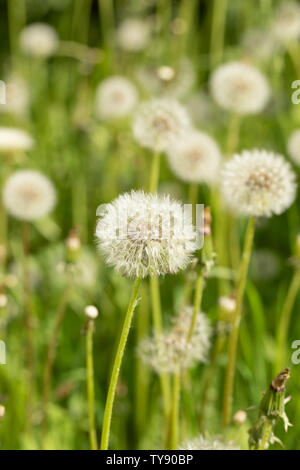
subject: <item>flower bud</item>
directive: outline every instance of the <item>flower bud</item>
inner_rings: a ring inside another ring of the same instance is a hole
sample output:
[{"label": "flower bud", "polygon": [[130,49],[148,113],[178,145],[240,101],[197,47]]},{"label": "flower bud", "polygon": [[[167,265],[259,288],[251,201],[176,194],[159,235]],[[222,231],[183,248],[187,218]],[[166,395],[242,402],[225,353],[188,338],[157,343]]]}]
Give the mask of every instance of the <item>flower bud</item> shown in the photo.
[{"label": "flower bud", "polygon": [[84,311],[86,316],[90,319],[96,319],[98,316],[99,312],[97,308],[93,305],[89,305],[85,307]]}]

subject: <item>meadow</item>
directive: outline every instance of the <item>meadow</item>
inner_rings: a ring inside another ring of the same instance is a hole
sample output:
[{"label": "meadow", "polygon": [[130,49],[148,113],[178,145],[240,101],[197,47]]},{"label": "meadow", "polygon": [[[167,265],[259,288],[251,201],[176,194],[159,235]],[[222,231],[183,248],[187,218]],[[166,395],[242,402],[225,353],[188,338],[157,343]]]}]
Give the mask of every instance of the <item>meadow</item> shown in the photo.
[{"label": "meadow", "polygon": [[[0,0],[0,304],[0,450],[52,449],[77,450],[99,449],[300,450],[300,321],[300,218],[298,189],[300,160],[300,2],[267,0],[43,0]],[[196,205],[204,205],[200,225],[196,223]],[[193,209],[187,218],[184,213],[185,204]]]}]

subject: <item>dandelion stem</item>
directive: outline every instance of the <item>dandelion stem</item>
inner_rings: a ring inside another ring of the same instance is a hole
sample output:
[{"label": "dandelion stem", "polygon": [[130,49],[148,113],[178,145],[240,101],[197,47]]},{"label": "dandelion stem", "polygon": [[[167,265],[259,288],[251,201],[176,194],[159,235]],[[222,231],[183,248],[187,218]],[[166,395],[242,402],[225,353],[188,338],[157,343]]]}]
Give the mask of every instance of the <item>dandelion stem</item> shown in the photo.
[{"label": "dandelion stem", "polygon": [[276,370],[280,370],[284,366],[285,362],[285,349],[287,341],[288,331],[290,323],[291,315],[300,287],[300,270],[296,268],[284,302],[279,323],[277,332],[276,365]]},{"label": "dandelion stem", "polygon": [[86,359],[87,381],[88,410],[89,422],[89,428],[90,446],[91,450],[97,450],[98,447],[97,442],[97,438],[95,426],[94,398],[94,375],[93,352],[93,341],[94,321],[91,319],[88,320],[86,339]]},{"label": "dandelion stem", "polygon": [[225,28],[226,20],[227,0],[214,0],[213,5],[213,14],[212,21],[211,40],[210,49],[211,53],[210,56],[211,60],[210,67],[212,71],[222,60],[223,48],[224,44]]},{"label": "dandelion stem", "polygon": [[226,150],[226,154],[227,158],[230,158],[234,152],[236,152],[238,146],[240,129],[241,119],[239,115],[235,113],[232,113],[230,117],[228,130],[227,141]]},{"label": "dandelion stem", "polygon": [[222,422],[223,426],[227,426],[229,424],[231,417],[232,402],[234,379],[237,347],[238,341],[239,327],[241,319],[243,298],[246,285],[247,276],[253,241],[255,229],[255,217],[251,217],[249,220],[246,233],[244,247],[237,288],[236,309],[233,318],[229,341],[228,359],[225,380],[225,384],[223,406],[223,411]]},{"label": "dandelion stem", "polygon": [[156,193],[158,185],[160,169],[160,153],[156,151],[153,155],[150,173],[150,177],[149,190],[152,193]]},{"label": "dandelion stem", "polygon": [[122,361],[133,316],[141,283],[142,279],[138,278],[135,281],[127,312],[125,318],[118,347],[116,354],[111,376],[107,397],[105,407],[101,440],[101,450],[108,450],[110,432],[112,413],[116,389],[119,376],[120,368]]},{"label": "dandelion stem", "polygon": [[188,333],[187,342],[189,343],[192,339],[195,328],[197,321],[197,316],[201,307],[202,298],[204,283],[204,281],[202,269],[200,269],[198,274],[197,277],[195,289],[195,293],[193,309],[193,314],[190,326]]},{"label": "dandelion stem", "polygon": [[25,311],[25,320],[26,342],[26,353],[25,353],[28,378],[27,401],[27,419],[26,423],[28,434],[31,430],[32,399],[35,389],[35,357],[34,353],[33,330],[34,321],[31,302],[31,291],[29,267],[28,268],[30,246],[29,237],[29,226],[27,222],[23,222],[21,227],[22,235],[22,240],[23,254],[22,258],[23,272],[24,307]]},{"label": "dandelion stem", "polygon": [[[150,277],[150,289],[152,304],[152,311],[154,332],[158,342],[163,332],[163,328],[161,307],[161,303],[159,285],[159,281],[157,277]],[[167,374],[160,374],[160,378],[163,400],[163,404],[164,414],[167,419],[169,414],[170,392],[170,387],[169,378]]]},{"label": "dandelion stem", "polygon": [[171,427],[170,432],[171,430],[170,449],[172,450],[176,450],[178,446],[179,426],[179,415],[180,399],[181,379],[181,375],[179,370],[178,372],[174,374],[173,379],[173,396],[172,400],[171,423]]},{"label": "dandelion stem", "polygon": [[44,371],[43,381],[42,404],[42,412],[43,434],[45,436],[47,429],[47,408],[51,386],[53,370],[54,362],[55,360],[58,337],[61,325],[63,321],[68,301],[70,289],[70,284],[69,280],[68,280],[63,292],[59,303],[53,328],[48,346]]}]

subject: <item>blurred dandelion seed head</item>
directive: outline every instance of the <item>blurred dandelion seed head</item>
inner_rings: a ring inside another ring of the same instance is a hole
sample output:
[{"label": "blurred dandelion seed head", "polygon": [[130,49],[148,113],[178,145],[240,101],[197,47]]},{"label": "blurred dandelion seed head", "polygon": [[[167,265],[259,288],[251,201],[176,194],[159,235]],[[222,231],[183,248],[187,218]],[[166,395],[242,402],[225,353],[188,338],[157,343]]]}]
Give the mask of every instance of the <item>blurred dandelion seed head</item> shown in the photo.
[{"label": "blurred dandelion seed head", "polygon": [[136,114],[133,126],[133,132],[136,139],[141,146],[149,148],[155,151],[166,151],[177,137],[184,134],[191,124],[187,113],[184,107],[175,100],[166,98],[161,99],[155,99],[141,104]]},{"label": "blurred dandelion seed head", "polygon": [[183,443],[180,447],[181,450],[240,450],[240,447],[236,446],[234,442],[230,441],[226,441],[221,437],[218,436],[208,439],[200,435],[199,437],[189,440]]},{"label": "blurred dandelion seed head", "polygon": [[30,150],[33,146],[34,142],[31,136],[25,131],[21,129],[10,127],[0,127],[0,152],[9,153],[13,153],[22,151],[26,151]]},{"label": "blurred dandelion seed head", "polygon": [[145,364],[158,373],[176,373],[180,367],[186,368],[191,367],[197,362],[207,362],[208,353],[210,348],[210,342],[212,330],[209,321],[204,313],[198,313],[197,317],[196,326],[192,338],[188,342],[188,336],[193,314],[193,307],[185,307],[173,321],[172,328],[167,332],[161,335],[146,338],[140,342],[138,349],[138,353]]},{"label": "blurred dandelion seed head", "polygon": [[211,92],[214,99],[219,106],[227,110],[240,114],[253,114],[261,112],[268,102],[270,95],[270,89],[267,81],[265,77],[258,69],[251,65],[241,62],[230,62],[220,66],[213,72],[210,83]]},{"label": "blurred dandelion seed head", "polygon": [[186,133],[182,137],[175,140],[168,152],[168,160],[171,168],[176,175],[184,181],[189,182],[202,183],[200,182],[212,183],[218,180],[218,175],[221,156],[220,150],[215,140],[206,133],[193,130]]},{"label": "blurred dandelion seed head", "polygon": [[300,39],[300,6],[298,3],[291,1],[285,1],[280,4],[277,11],[273,25],[273,33],[275,38],[279,41],[285,43],[295,40]]},{"label": "blurred dandelion seed head", "polygon": [[12,77],[5,81],[6,87],[6,104],[0,104],[0,112],[23,116],[27,114],[30,99],[28,87],[26,83],[22,78],[18,77]]},{"label": "blurred dandelion seed head", "polygon": [[289,163],[281,155],[271,152],[263,150],[254,150],[250,151],[244,151],[240,154],[233,155],[235,156],[225,164],[221,176],[221,188],[226,204],[234,211],[242,215],[264,217],[269,217],[274,214],[278,215],[285,211],[294,201],[296,194],[296,180],[295,175]]},{"label": "blurred dandelion seed head", "polygon": [[121,195],[111,203],[102,206],[98,212],[99,218],[96,229],[96,238],[100,252],[105,256],[107,264],[113,267],[119,272],[129,277],[141,277],[161,275],[169,273],[175,273],[187,267],[191,260],[193,252],[198,248],[197,235],[192,223],[191,214],[185,210],[183,205],[167,196],[163,196],[148,194],[142,191],[132,192]]},{"label": "blurred dandelion seed head", "polygon": [[19,170],[12,174],[5,183],[3,190],[3,202],[8,212],[17,219],[31,221],[35,220],[47,215],[54,207],[56,200],[56,195],[54,187],[51,181],[44,175],[38,171],[30,170]]},{"label": "blurred dandelion seed head", "polygon": [[51,56],[55,52],[57,48],[59,43],[59,39],[57,34],[54,28],[47,24],[43,23],[33,23],[26,27],[21,31],[20,38],[20,46],[23,51],[27,54],[37,57],[44,58]]},{"label": "blurred dandelion seed head", "polygon": [[134,52],[140,51],[144,49],[147,45],[149,41],[151,32],[150,23],[136,18],[126,18],[120,25],[117,32],[117,37],[118,45],[123,49],[127,51]]},{"label": "blurred dandelion seed head", "polygon": [[294,162],[295,163],[299,166],[300,166],[300,129],[296,129],[290,136],[287,143],[287,149],[290,156]]},{"label": "blurred dandelion seed head", "polygon": [[138,94],[134,84],[124,77],[120,76],[111,76],[100,83],[96,89],[95,104],[95,113],[98,118],[103,119],[113,119],[125,117],[134,109],[138,101]]}]

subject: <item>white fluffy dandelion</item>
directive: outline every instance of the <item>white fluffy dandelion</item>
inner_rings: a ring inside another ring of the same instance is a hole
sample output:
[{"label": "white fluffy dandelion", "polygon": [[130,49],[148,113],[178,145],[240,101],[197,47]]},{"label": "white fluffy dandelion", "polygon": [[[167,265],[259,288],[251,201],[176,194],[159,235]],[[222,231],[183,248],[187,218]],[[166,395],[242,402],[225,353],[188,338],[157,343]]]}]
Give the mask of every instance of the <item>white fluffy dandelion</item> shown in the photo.
[{"label": "white fluffy dandelion", "polygon": [[178,177],[184,181],[199,183],[204,182],[209,184],[215,182],[218,178],[218,174],[221,157],[220,149],[214,139],[207,134],[199,131],[192,130],[180,138],[175,140],[174,145],[171,146],[168,152],[168,160],[171,168]]},{"label": "white fluffy dandelion", "polygon": [[136,52],[144,49],[147,45],[149,41],[151,29],[149,23],[135,18],[126,18],[120,25],[117,31],[117,40],[120,47],[125,50],[132,52]]},{"label": "white fluffy dandelion", "polygon": [[59,42],[58,36],[54,28],[47,24],[43,23],[33,23],[23,29],[20,35],[20,45],[22,50],[26,53],[33,56],[46,58],[52,55],[56,50],[58,46]]},{"label": "white fluffy dandelion", "polygon": [[0,127],[0,152],[11,153],[30,150],[33,146],[33,140],[31,136],[25,131],[21,129],[10,127]]},{"label": "white fluffy dandelion", "polygon": [[269,217],[274,214],[281,214],[291,205],[295,198],[296,194],[296,188],[295,175],[291,168],[290,164],[282,156],[263,150],[255,150],[251,151],[244,151],[240,154],[234,155],[232,159],[226,163],[222,171],[221,180],[222,191],[226,204],[238,213],[250,216],[264,216]]},{"label": "white fluffy dandelion", "polygon": [[290,136],[287,143],[287,149],[290,156],[295,163],[299,166],[300,166],[300,129],[298,129],[293,132]]},{"label": "white fluffy dandelion", "polygon": [[12,77],[5,81],[6,87],[6,104],[0,104],[0,111],[9,113],[17,115],[26,115],[28,109],[30,97],[28,87],[24,80],[19,77]]},{"label": "white fluffy dandelion", "polygon": [[188,335],[193,313],[193,309],[189,307],[182,310],[179,315],[174,319],[172,328],[164,334],[157,336],[144,339],[138,347],[138,351],[144,363],[151,367],[156,373],[176,373],[180,367],[187,368],[192,366],[197,362],[207,362],[208,353],[210,348],[211,333],[212,331],[209,321],[204,313],[198,313],[197,317],[196,326],[192,338],[188,342]]},{"label": "white fluffy dandelion", "polygon": [[280,42],[286,43],[292,40],[296,40],[300,38],[300,7],[298,3],[294,2],[285,1],[284,3],[282,2],[277,11],[273,25],[273,33],[276,39]]},{"label": "white fluffy dandelion", "polygon": [[248,64],[241,62],[231,62],[220,66],[215,70],[211,78],[210,85],[212,95],[218,105],[227,110],[240,114],[253,114],[261,112],[266,105],[270,96],[270,89],[267,81],[264,75],[256,68]]},{"label": "white fluffy dandelion", "polygon": [[120,196],[111,203],[100,207],[98,212],[99,218],[96,229],[96,234],[99,250],[104,254],[107,264],[114,267],[117,271],[129,277],[143,277],[175,273],[184,268],[190,263],[192,254],[198,247],[197,239],[191,219],[191,214],[185,211],[181,203],[171,200],[169,196],[161,196],[144,193],[143,191],[131,192]]},{"label": "white fluffy dandelion", "polygon": [[133,128],[134,136],[141,146],[149,148],[155,151],[166,151],[175,139],[184,133],[190,127],[190,121],[187,113],[184,107],[175,100],[166,98],[154,99],[148,102],[142,103],[135,117]]},{"label": "white fluffy dandelion", "polygon": [[32,221],[40,218],[48,214],[54,207],[56,200],[55,190],[51,181],[44,175],[38,171],[30,170],[19,170],[12,174],[5,183],[2,196],[4,205],[9,213],[16,218],[21,220]]},{"label": "white fluffy dandelion", "polygon": [[95,106],[95,114],[102,119],[108,119],[121,118],[129,114],[133,110],[137,103],[138,99],[138,94],[134,84],[124,77],[120,76],[111,76],[100,83],[96,89]]},{"label": "white fluffy dandelion", "polygon": [[181,445],[180,448],[182,450],[240,450],[240,447],[235,444],[234,442],[230,441],[226,441],[221,437],[217,436],[209,439],[205,438],[201,435],[193,439],[188,440]]}]

